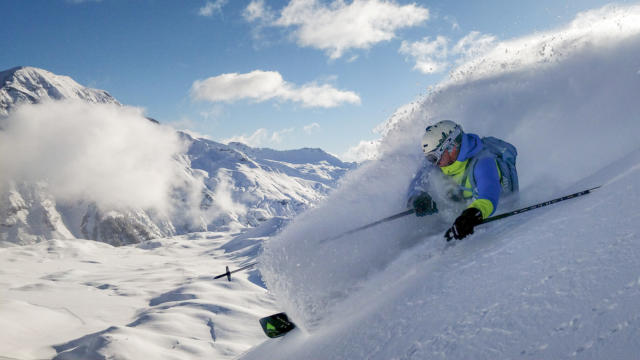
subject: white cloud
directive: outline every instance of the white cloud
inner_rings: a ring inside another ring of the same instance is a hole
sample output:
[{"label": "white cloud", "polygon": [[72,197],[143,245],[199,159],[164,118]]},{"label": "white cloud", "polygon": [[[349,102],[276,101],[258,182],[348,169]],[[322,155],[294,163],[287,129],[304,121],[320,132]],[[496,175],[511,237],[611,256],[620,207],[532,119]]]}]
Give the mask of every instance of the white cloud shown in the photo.
[{"label": "white cloud", "polygon": [[275,15],[269,7],[265,5],[264,0],[252,0],[249,4],[245,9],[242,14],[245,19],[249,22],[255,22],[259,20],[267,22],[271,22],[275,19]]},{"label": "white cloud", "polygon": [[[342,57],[345,52],[352,49],[368,49],[379,42],[392,40],[399,29],[418,25],[429,19],[429,10],[414,4],[406,5],[399,5],[392,1],[382,0],[355,0],[348,4],[342,0],[338,0],[326,5],[316,0],[291,0],[276,20],[270,21],[270,26],[287,27],[294,27],[293,35],[300,46],[311,47],[325,51],[332,60]],[[245,12],[245,18],[254,20],[259,18],[268,19],[272,17],[262,1],[253,1]],[[270,14],[263,17],[259,14]]]},{"label": "white cloud", "polygon": [[458,41],[456,45],[452,49],[452,53],[455,55],[459,55],[466,59],[480,55],[495,47],[496,43],[496,37],[489,35],[484,35],[477,31],[473,31]]},{"label": "white cloud", "polygon": [[340,158],[345,161],[362,162],[368,160],[373,160],[379,157],[380,153],[381,140],[374,140],[370,141],[361,141],[356,145],[348,149]]},{"label": "white cloud", "polygon": [[484,35],[476,31],[474,31],[460,39],[451,49],[449,46],[450,39],[439,35],[434,41],[427,36],[420,41],[414,42],[403,41],[399,50],[400,53],[411,58],[415,61],[414,69],[426,74],[438,73],[447,70],[452,64],[459,64],[468,59],[485,53],[492,49],[496,46],[496,37],[489,35]]},{"label": "white cloud", "polygon": [[195,100],[201,100],[213,102],[233,102],[244,99],[248,99],[261,102],[273,99],[297,102],[306,107],[322,107],[326,108],[335,107],[345,103],[360,104],[360,98],[355,92],[338,90],[327,84],[321,85],[310,83],[300,86],[286,82],[278,72],[256,70],[246,74],[229,73],[194,82],[191,89],[191,97]]},{"label": "white cloud", "polygon": [[243,18],[248,22],[253,23],[253,28],[251,29],[251,33],[254,40],[254,47],[258,48],[266,46],[271,42],[266,39],[265,28],[270,26],[271,23],[276,19],[277,15],[269,6],[265,4],[264,0],[252,0],[242,13]]},{"label": "white cloud", "polygon": [[170,189],[181,179],[181,170],[173,156],[184,151],[184,146],[174,130],[169,127],[155,124],[147,120],[140,109],[120,106],[69,101],[58,101],[34,105],[23,105],[9,115],[0,134],[0,184],[9,181],[46,182],[55,198],[60,201],[76,201],[81,199],[94,201],[103,208],[138,207],[168,210]]},{"label": "white cloud", "polygon": [[460,26],[456,19],[453,17],[449,16],[445,16],[443,19],[451,24],[451,30],[455,31],[460,30]]},{"label": "white cloud", "polygon": [[235,136],[220,141],[226,144],[233,142],[239,142],[252,147],[262,147],[275,144],[280,144],[284,141],[284,137],[294,132],[295,128],[288,128],[276,131],[270,131],[264,128],[259,128],[254,133],[249,135],[245,134]]},{"label": "white cloud", "polygon": [[312,134],[313,132],[318,130],[320,127],[321,126],[317,123],[315,122],[313,123],[312,123],[303,127],[304,132],[308,134]]},{"label": "white cloud", "polygon": [[233,137],[221,140],[221,142],[227,144],[233,142],[238,142],[253,147],[257,147],[261,146],[266,142],[269,137],[269,132],[266,128],[261,128],[256,130],[253,134],[249,135],[244,134],[240,135],[233,136]]},{"label": "white cloud", "polygon": [[426,74],[442,72],[447,68],[448,64],[446,61],[448,50],[448,39],[442,36],[438,36],[435,40],[431,41],[429,37],[425,37],[422,41],[414,42],[403,41],[399,50],[400,53],[414,58],[416,63],[414,69]]},{"label": "white cloud", "polygon": [[208,2],[204,6],[199,9],[199,15],[202,16],[209,17],[213,15],[214,13],[219,12],[221,13],[223,8],[226,4],[228,0],[217,0],[213,2],[211,1],[206,1]]},{"label": "white cloud", "polygon": [[280,144],[283,142],[283,137],[284,137],[294,132],[294,128],[286,128],[288,129],[283,129],[279,131],[274,131],[271,136],[270,141],[271,143]]}]

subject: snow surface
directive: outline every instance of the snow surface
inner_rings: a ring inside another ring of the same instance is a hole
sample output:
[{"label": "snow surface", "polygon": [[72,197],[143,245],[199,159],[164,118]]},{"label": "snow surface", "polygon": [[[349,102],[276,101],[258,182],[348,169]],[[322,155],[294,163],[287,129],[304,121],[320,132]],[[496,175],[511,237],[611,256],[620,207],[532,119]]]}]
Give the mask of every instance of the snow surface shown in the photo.
[{"label": "snow surface", "polygon": [[[640,254],[638,217],[640,150],[637,139],[640,132],[640,61],[640,7],[608,7],[581,14],[567,27],[500,44],[497,49],[460,67],[413,111],[386,124],[380,159],[349,174],[342,187],[316,208],[301,215],[278,236],[266,243],[260,269],[270,290],[300,329],[284,338],[266,342],[242,358],[297,359],[390,359],[601,358],[632,359],[640,355]],[[532,204],[604,183],[603,188],[588,196],[544,208],[480,227],[475,235],[450,247],[445,244],[441,235],[460,210],[450,208],[437,217],[423,218],[409,217],[326,243],[326,238],[403,210],[406,187],[420,163],[419,138],[427,125],[446,118],[460,122],[467,131],[505,139],[517,146],[521,189],[520,205]]]},{"label": "snow surface", "polygon": [[[207,232],[154,240],[131,246],[116,247],[91,240],[51,240],[32,245],[18,246],[0,249],[0,343],[0,358],[35,359],[49,358],[64,359],[191,359],[196,358],[229,359],[265,339],[258,323],[258,318],[277,311],[272,298],[265,289],[256,270],[235,274],[232,283],[225,279],[213,280],[213,276],[224,272],[225,266],[238,267],[255,257],[262,240],[282,225],[282,219],[272,219],[260,227],[241,234]],[[235,241],[234,249],[227,248]]]},{"label": "snow surface", "polygon": [[[636,359],[640,353],[640,254],[639,238],[640,110],[640,7],[609,7],[585,13],[563,28],[500,44],[505,51],[493,51],[464,65],[420,102],[407,105],[383,126],[385,136],[379,143],[380,158],[348,173],[341,186],[315,207],[292,220],[275,217],[250,230],[194,233],[119,247],[86,240],[50,240],[36,244],[0,248],[0,355],[12,358],[115,359],[325,359]],[[441,215],[427,218],[406,217],[332,242],[321,240],[403,210],[406,188],[422,159],[418,143],[425,126],[445,117],[461,122],[466,131],[503,138],[518,146],[521,195],[518,205],[527,205],[597,185],[605,185],[594,193],[479,227],[472,237],[447,246],[441,235],[461,209],[442,205]],[[265,340],[256,320],[284,309],[299,327],[284,338]],[[280,153],[280,158],[266,157],[275,173],[306,168],[296,155]],[[233,269],[258,260],[260,269],[237,273],[232,282],[211,279],[228,265]],[[234,164],[251,170],[259,155]],[[322,170],[309,173],[321,185]],[[219,144],[202,142],[199,146],[216,148]]]}]

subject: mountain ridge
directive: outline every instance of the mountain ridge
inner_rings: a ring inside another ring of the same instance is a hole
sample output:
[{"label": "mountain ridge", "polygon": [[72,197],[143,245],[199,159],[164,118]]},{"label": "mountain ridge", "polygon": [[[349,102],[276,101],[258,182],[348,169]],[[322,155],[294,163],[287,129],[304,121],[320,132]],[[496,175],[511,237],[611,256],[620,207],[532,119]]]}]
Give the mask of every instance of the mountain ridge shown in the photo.
[{"label": "mountain ridge", "polygon": [[17,66],[0,72],[0,116],[7,116],[12,107],[25,103],[35,104],[48,100],[76,99],[94,103],[108,103],[120,105],[121,104],[106,91],[84,87],[70,77],[61,75],[57,75],[46,70],[28,66]]},{"label": "mountain ridge", "polygon": [[[356,167],[356,163],[346,163],[320,149],[307,148],[283,151],[264,148],[255,148],[239,143],[224,144],[190,135],[185,132],[177,131],[178,137],[187,144],[187,151],[174,159],[181,169],[181,185],[170,190],[172,207],[167,214],[140,208],[105,209],[89,199],[77,199],[71,202],[57,200],[46,182],[24,184],[7,179],[0,195],[4,200],[0,206],[0,241],[22,244],[32,243],[53,238],[85,238],[117,245],[135,243],[155,238],[197,231],[253,227],[275,217],[290,218],[310,207],[325,197],[348,171]],[[80,100],[89,103],[123,106],[106,91],[86,88],[69,77],[56,75],[46,70],[29,67],[16,67],[0,73],[0,116],[10,117],[13,109],[25,105],[64,100]]]}]

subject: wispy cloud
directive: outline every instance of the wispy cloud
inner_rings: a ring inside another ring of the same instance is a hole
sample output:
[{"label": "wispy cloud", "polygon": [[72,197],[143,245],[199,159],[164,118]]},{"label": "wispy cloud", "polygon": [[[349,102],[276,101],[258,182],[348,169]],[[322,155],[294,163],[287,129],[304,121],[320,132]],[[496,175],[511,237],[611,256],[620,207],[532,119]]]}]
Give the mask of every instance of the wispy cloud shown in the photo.
[{"label": "wispy cloud", "polygon": [[246,21],[251,22],[258,22],[269,23],[275,20],[276,15],[270,7],[266,6],[264,0],[252,0],[249,4],[245,9],[242,14]]},{"label": "wispy cloud", "polygon": [[[300,129],[292,127],[279,130],[270,131],[270,130],[261,127],[251,134],[245,134],[233,136],[229,138],[221,140],[222,143],[239,142],[254,147],[272,146],[281,144],[295,135],[297,131],[299,135]],[[320,124],[315,122],[310,124],[303,126],[301,130],[308,135],[309,135],[320,128]]]},{"label": "wispy cloud", "polygon": [[246,74],[229,73],[194,82],[191,89],[191,99],[215,102],[233,102],[244,99],[248,99],[260,102],[274,99],[282,101],[290,101],[299,103],[306,107],[318,107],[329,108],[338,106],[344,103],[359,104],[361,100],[355,92],[339,90],[328,84],[321,85],[314,83],[309,83],[299,86],[286,82],[278,72],[256,70]]},{"label": "wispy cloud", "polygon": [[284,141],[286,136],[292,134],[295,130],[293,127],[275,131],[270,131],[264,128],[261,128],[256,130],[253,134],[244,134],[235,136],[222,140],[221,143],[239,142],[252,147],[260,147],[270,145],[280,144]]},{"label": "wispy cloud", "polygon": [[447,68],[448,39],[442,36],[439,36],[432,40],[428,37],[426,37],[420,41],[414,42],[403,41],[399,50],[401,54],[411,57],[415,60],[415,64],[414,69],[426,74],[442,72]]},{"label": "wispy cloud", "polygon": [[275,131],[271,134],[270,141],[271,143],[280,144],[283,142],[285,137],[288,136],[294,132],[294,128],[286,128],[288,129],[283,129],[279,131]]},{"label": "wispy cloud", "polygon": [[414,4],[406,5],[399,5],[392,1],[382,0],[355,0],[348,4],[341,0],[337,0],[329,4],[324,4],[316,0],[291,0],[287,6],[282,10],[277,18],[264,4],[263,0],[253,0],[245,10],[245,19],[252,21],[262,20],[263,25],[266,21],[270,26],[294,28],[292,35],[300,46],[311,47],[325,51],[331,59],[338,59],[346,52],[352,49],[368,49],[378,43],[396,38],[396,33],[399,29],[418,25],[429,19],[429,10]]},{"label": "wispy cloud", "polygon": [[450,47],[450,39],[443,36],[437,36],[433,41],[430,37],[426,37],[419,41],[413,42],[403,41],[399,50],[400,53],[412,59],[415,63],[414,69],[426,74],[431,74],[445,71],[455,64],[459,64],[463,61],[472,57],[480,55],[488,51],[496,46],[496,38],[490,35],[486,35],[473,31],[461,39],[452,47]]},{"label": "wispy cloud", "polygon": [[197,13],[201,16],[210,17],[215,13],[217,12],[221,13],[222,12],[222,8],[227,4],[228,0],[217,0],[215,1],[207,1],[205,5],[199,9],[199,13]]},{"label": "wispy cloud", "polygon": [[308,134],[312,134],[313,132],[318,130],[320,127],[320,125],[318,123],[314,122],[303,127],[304,132]]},{"label": "wispy cloud", "polygon": [[495,47],[497,38],[491,35],[483,34],[477,31],[473,31],[458,41],[452,50],[453,54],[462,56],[465,59],[472,57],[478,56]]},{"label": "wispy cloud", "polygon": [[380,154],[380,148],[381,140],[377,139],[379,140],[367,141],[365,140],[361,141],[356,145],[348,149],[341,157],[342,160],[347,161],[361,162],[378,158]]},{"label": "wispy cloud", "polygon": [[221,140],[221,142],[227,144],[233,142],[239,142],[249,146],[256,147],[262,146],[265,142],[266,143],[269,137],[269,131],[264,128],[259,128],[254,133],[249,135],[245,134],[233,136],[229,138]]}]

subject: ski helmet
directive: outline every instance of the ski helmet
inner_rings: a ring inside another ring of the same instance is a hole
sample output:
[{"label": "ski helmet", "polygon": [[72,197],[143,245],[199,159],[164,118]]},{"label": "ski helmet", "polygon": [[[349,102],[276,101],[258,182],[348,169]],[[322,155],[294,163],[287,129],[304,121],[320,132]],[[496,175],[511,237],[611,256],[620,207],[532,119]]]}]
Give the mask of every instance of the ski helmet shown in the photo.
[{"label": "ski helmet", "polygon": [[438,162],[446,150],[450,150],[456,145],[461,143],[462,127],[451,120],[444,120],[427,127],[422,139],[422,149],[429,162],[436,164]]}]

